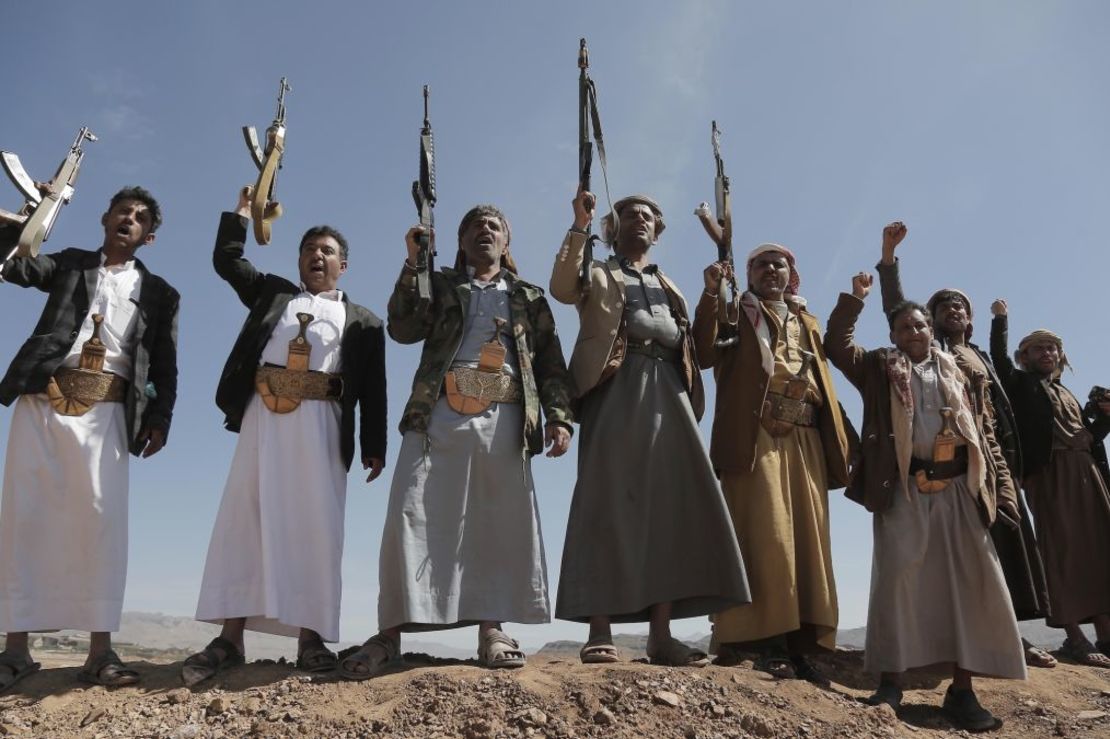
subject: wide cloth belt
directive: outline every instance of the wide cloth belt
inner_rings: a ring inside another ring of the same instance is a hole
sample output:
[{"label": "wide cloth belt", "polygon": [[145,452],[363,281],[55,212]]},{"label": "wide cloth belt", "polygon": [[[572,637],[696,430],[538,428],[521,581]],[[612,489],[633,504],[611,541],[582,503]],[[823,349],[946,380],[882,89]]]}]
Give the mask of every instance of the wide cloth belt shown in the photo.
[{"label": "wide cloth belt", "polygon": [[936,481],[952,479],[967,473],[969,465],[969,458],[968,447],[966,445],[956,447],[954,460],[943,462],[939,462],[915,457],[911,457],[909,471],[911,475],[915,475],[919,471],[924,471],[926,479]]},{"label": "wide cloth belt", "polygon": [[454,388],[448,387],[449,393],[461,395],[484,404],[495,402],[502,403],[520,403],[523,397],[522,384],[510,375],[500,372],[487,372],[474,368],[459,366],[451,369],[449,374],[453,376]]},{"label": "wide cloth belt", "polygon": [[303,400],[339,400],[343,393],[343,384],[341,375],[314,371],[289,370],[279,366],[264,365],[258,368],[255,377],[256,388],[265,399],[267,389],[272,396],[299,402]]},{"label": "wide cloth belt", "polygon": [[813,427],[817,425],[819,407],[815,404],[806,400],[789,398],[779,393],[767,392],[763,409],[763,418],[797,426]]},{"label": "wide cloth belt", "polygon": [[666,347],[651,339],[642,341],[627,341],[627,352],[639,354],[668,362],[675,363],[679,361],[680,357],[680,353],[679,349]]},{"label": "wide cloth belt", "polygon": [[47,388],[47,395],[54,409],[61,415],[80,416],[88,412],[96,402],[124,402],[129,381],[114,373],[74,368],[59,368],[49,382]]}]

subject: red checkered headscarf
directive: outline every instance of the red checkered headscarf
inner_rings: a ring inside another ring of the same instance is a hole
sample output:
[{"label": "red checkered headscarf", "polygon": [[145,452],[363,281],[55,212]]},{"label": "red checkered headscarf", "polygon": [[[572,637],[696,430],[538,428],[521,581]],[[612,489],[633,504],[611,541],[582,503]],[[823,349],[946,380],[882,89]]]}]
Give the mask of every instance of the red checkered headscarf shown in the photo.
[{"label": "red checkered headscarf", "polygon": [[786,258],[790,271],[790,276],[784,292],[787,295],[797,296],[800,286],[800,276],[797,270],[795,256],[789,249],[781,245],[768,242],[759,245],[747,256],[746,269],[750,269],[751,265],[755,258],[762,254],[770,252],[778,252],[783,254]]}]

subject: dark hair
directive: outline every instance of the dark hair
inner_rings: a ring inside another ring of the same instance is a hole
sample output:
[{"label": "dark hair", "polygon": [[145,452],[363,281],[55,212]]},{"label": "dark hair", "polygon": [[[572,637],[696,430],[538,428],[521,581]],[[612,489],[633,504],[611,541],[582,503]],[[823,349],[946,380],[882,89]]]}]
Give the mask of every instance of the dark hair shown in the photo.
[{"label": "dark hair", "polygon": [[309,228],[303,235],[298,248],[298,253],[302,250],[306,242],[310,239],[319,236],[329,236],[335,239],[339,246],[341,259],[347,262],[349,250],[348,243],[344,236],[336,229],[329,225],[319,225]]},{"label": "dark hair", "polygon": [[888,323],[890,329],[894,329],[894,324],[897,318],[906,313],[916,310],[921,312],[927,323],[932,326],[932,316],[924,306],[914,301],[907,300],[903,300],[892,307],[887,314]]},{"label": "dark hair", "polygon": [[158,202],[150,192],[140,186],[126,186],[113,195],[110,201],[108,209],[109,213],[118,203],[127,200],[136,200],[146,205],[151,215],[151,226],[150,233],[154,233],[163,223],[161,208]]},{"label": "dark hair", "polygon": [[463,234],[469,225],[476,219],[480,217],[494,217],[500,220],[506,235],[506,247],[511,241],[511,227],[506,217],[502,211],[495,206],[490,204],[481,204],[473,207],[464,215],[460,223],[457,234],[460,247]]}]

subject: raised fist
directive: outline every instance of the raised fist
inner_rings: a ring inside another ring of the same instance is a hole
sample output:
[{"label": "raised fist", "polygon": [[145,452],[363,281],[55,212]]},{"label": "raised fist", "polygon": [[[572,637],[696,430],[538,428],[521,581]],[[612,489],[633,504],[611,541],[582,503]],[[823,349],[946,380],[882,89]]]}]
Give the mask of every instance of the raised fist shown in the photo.
[{"label": "raised fist", "polygon": [[883,228],[883,241],[882,246],[883,250],[892,252],[901,242],[905,237],[907,232],[907,228],[901,221],[894,221]]},{"label": "raised fist", "polygon": [[704,278],[706,291],[715,294],[719,289],[721,281],[731,276],[731,271],[729,265],[724,262],[714,262],[705,269],[703,274]]},{"label": "raised fist", "polygon": [[873,282],[873,277],[869,274],[864,272],[860,272],[852,278],[852,295],[862,300],[867,297],[871,289]]},{"label": "raised fist", "polygon": [[995,316],[1003,316],[1007,315],[1007,302],[1003,299],[996,299],[991,305],[991,313]]}]

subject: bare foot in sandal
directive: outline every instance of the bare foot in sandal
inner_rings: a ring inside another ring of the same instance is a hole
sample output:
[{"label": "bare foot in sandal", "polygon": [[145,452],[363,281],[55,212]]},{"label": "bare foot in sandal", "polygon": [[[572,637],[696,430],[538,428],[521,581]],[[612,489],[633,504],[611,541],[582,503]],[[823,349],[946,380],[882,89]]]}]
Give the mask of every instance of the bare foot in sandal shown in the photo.
[{"label": "bare foot in sandal", "polygon": [[613,643],[611,635],[591,637],[580,649],[580,659],[583,664],[598,664],[615,663],[621,661],[620,652]]},{"label": "bare foot in sandal", "polygon": [[1064,655],[1081,665],[1102,668],[1110,668],[1110,658],[1094,647],[1086,637],[1073,638],[1069,636],[1064,642],[1060,651]]},{"label": "bare foot in sandal", "polygon": [[684,643],[672,637],[661,639],[656,644],[649,636],[649,642],[647,648],[647,655],[651,664],[656,665],[682,667],[705,667],[709,662],[708,655],[703,651],[690,647]]},{"label": "bare foot in sandal", "polygon": [[1024,654],[1026,665],[1030,667],[1034,667],[1050,669],[1057,667],[1058,661],[1049,652],[1023,639]]},{"label": "bare foot in sandal", "polygon": [[356,681],[366,680],[383,672],[391,666],[401,661],[400,642],[399,635],[395,636],[383,632],[379,632],[364,643],[360,649],[339,662],[338,672],[344,679]]},{"label": "bare foot in sandal", "polygon": [[510,637],[498,628],[482,626],[479,636],[478,658],[482,666],[493,669],[512,668],[523,667],[526,661],[525,653],[519,648],[519,643]]},{"label": "bare foot in sandal", "polygon": [[245,660],[243,653],[239,646],[222,636],[217,636],[200,652],[193,654],[184,661],[181,674],[183,684],[187,687],[191,687],[203,681],[211,678],[224,669],[244,664]]}]

